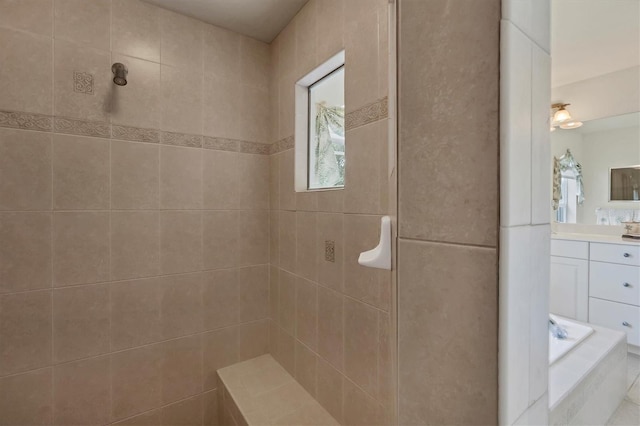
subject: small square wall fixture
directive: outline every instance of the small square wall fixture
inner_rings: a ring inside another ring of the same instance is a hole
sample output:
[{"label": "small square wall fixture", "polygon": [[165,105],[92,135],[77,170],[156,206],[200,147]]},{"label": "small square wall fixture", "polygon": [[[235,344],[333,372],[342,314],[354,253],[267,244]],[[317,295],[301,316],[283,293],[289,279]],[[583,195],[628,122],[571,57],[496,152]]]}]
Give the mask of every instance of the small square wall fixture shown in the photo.
[{"label": "small square wall fixture", "polygon": [[340,189],[344,188],[344,180],[346,161],[345,154],[344,95],[345,53],[344,49],[326,61],[298,81],[295,85],[295,190],[299,192]]}]

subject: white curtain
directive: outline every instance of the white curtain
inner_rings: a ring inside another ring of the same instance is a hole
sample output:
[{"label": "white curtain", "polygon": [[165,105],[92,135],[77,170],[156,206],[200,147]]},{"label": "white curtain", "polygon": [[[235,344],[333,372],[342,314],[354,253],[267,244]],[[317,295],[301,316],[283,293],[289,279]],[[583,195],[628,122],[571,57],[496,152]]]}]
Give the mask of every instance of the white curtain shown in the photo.
[{"label": "white curtain", "polygon": [[314,144],[315,154],[315,170],[318,183],[325,187],[330,187],[344,185],[344,154],[339,159],[336,153],[337,149],[340,145],[339,141],[342,140],[342,152],[344,152],[344,107],[328,107],[320,103],[315,105],[317,109],[315,135],[316,139]]},{"label": "white curtain", "polygon": [[561,173],[567,171],[571,171],[575,175],[577,187],[577,201],[578,205],[582,205],[584,202],[584,187],[582,173],[582,166],[576,161],[571,152],[567,149],[566,153],[558,159],[554,157],[553,196],[553,207],[557,210],[559,201],[562,197],[561,190]]}]

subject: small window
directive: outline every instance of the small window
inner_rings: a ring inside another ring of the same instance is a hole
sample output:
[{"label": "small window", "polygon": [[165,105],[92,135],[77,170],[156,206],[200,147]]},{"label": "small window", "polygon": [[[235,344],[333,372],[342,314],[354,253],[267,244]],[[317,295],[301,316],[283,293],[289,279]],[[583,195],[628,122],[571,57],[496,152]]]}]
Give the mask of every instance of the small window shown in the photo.
[{"label": "small window", "polygon": [[341,52],[307,75],[296,84],[296,129],[295,133],[296,165],[296,191],[322,190],[343,188],[345,183],[345,114],[344,83],[345,79],[344,52]]},{"label": "small window", "polygon": [[309,87],[309,110],[308,161],[308,189],[314,189],[344,187],[345,145],[344,116],[344,66],[330,73]]}]

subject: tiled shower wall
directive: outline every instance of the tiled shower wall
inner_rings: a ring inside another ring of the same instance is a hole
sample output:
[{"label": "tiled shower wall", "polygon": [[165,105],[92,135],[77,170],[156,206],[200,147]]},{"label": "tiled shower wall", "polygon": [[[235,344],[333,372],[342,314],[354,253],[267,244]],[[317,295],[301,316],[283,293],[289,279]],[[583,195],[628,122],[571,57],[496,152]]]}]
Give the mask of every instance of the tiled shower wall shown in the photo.
[{"label": "tiled shower wall", "polygon": [[398,416],[400,425],[453,424],[498,424],[498,295],[499,151],[499,104],[500,0],[399,0],[399,103],[399,182],[398,215],[399,228],[398,267]]},{"label": "tiled shower wall", "polygon": [[[0,0],[0,424],[106,424],[114,422],[160,424],[214,424],[216,416],[216,368],[265,353],[268,349],[269,235],[269,128],[269,45],[133,0]],[[128,86],[118,87],[111,82],[111,65],[121,61],[129,67]]]},{"label": "tiled shower wall", "polygon": [[[392,303],[391,272],[361,267],[357,263],[358,254],[377,245],[381,215],[389,214],[394,178],[389,176],[388,155],[388,0],[311,0],[271,45],[272,68],[271,95],[272,129],[275,152],[271,156],[270,205],[271,211],[271,353],[342,424],[390,424],[393,410],[391,356],[392,335],[390,314]],[[294,145],[294,82],[344,48],[346,52],[346,174],[344,190],[298,193],[294,192]],[[334,251],[326,249],[326,244],[333,245]]]}]

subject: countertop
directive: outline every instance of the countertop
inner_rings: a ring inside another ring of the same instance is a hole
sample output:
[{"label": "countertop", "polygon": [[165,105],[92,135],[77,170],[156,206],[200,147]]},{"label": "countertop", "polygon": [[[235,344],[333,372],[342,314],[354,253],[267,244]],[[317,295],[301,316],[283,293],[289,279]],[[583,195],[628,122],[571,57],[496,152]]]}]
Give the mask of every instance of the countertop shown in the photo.
[{"label": "countertop", "polygon": [[614,244],[633,245],[640,245],[640,240],[635,240],[623,239],[622,236],[617,236],[597,234],[590,234],[568,233],[552,233],[551,236],[552,239],[568,240],[581,241],[597,242]]}]

